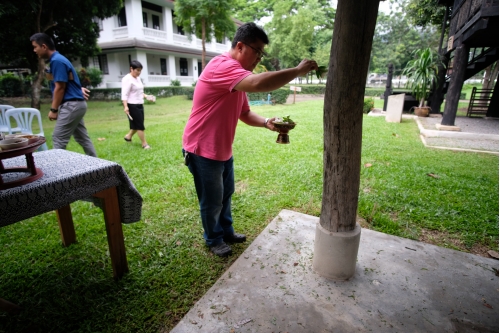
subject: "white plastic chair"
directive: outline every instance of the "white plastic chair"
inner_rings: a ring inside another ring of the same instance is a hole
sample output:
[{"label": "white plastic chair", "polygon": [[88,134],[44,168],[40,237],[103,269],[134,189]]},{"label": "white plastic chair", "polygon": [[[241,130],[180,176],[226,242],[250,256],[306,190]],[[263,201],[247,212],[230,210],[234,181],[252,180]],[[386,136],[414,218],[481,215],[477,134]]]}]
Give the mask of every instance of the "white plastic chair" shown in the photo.
[{"label": "white plastic chair", "polygon": [[13,109],[15,107],[8,105],[0,105],[0,132],[7,132],[9,131],[9,127],[8,127],[6,118],[5,117],[5,111],[9,109]]},{"label": "white plastic chair", "polygon": [[[8,128],[9,134],[13,134],[13,131],[22,133],[23,134],[31,134],[35,135],[44,136],[41,116],[40,112],[36,109],[32,108],[15,108],[9,109],[5,112],[5,120],[7,124]],[[32,126],[33,121],[37,116],[40,133],[33,133]],[[14,118],[17,124],[16,128],[11,127],[10,117]],[[38,150],[49,150],[45,142]]]}]

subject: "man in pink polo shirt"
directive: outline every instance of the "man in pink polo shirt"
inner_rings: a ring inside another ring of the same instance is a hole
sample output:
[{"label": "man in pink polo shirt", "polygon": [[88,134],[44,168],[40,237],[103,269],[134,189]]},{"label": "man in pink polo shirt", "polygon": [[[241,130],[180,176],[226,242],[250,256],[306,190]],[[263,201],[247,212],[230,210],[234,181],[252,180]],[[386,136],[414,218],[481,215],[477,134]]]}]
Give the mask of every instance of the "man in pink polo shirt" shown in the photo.
[{"label": "man in pink polo shirt", "polygon": [[231,211],[231,197],[235,190],[232,149],[238,119],[251,126],[264,127],[270,130],[276,130],[272,122],[275,118],[265,118],[251,111],[245,92],[268,92],[279,88],[296,78],[318,68],[316,61],[304,59],[297,67],[278,71],[255,74],[251,72],[265,55],[264,48],[270,41],[262,28],[253,23],[247,23],[239,27],[232,42],[230,51],[214,58],[209,62],[198,79],[194,93],[192,110],[183,135],[183,151],[187,165],[193,176],[199,202],[201,216],[206,244],[214,254],[223,257],[228,256],[232,253],[231,248],[225,243],[240,243],[246,241],[246,236],[234,232]]}]

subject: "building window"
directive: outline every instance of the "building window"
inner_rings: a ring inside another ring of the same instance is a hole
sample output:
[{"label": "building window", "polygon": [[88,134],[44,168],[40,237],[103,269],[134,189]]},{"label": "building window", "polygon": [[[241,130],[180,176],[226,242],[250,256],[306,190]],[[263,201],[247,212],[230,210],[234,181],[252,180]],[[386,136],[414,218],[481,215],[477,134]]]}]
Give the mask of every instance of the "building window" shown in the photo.
[{"label": "building window", "polygon": [[198,62],[198,76],[200,76],[202,72],[202,62]]},{"label": "building window", "polygon": [[216,43],[224,44],[225,38],[225,33],[223,34],[219,37],[216,36]]},{"label": "building window", "polygon": [[120,11],[118,15],[118,26],[120,27],[127,26],[127,24],[125,8],[123,6]]},{"label": "building window", "polygon": [[96,17],[95,17],[91,20],[98,26],[99,30],[99,31],[103,31],[103,24],[102,20]]},{"label": "building window", "polygon": [[159,16],[155,15],[152,15],[153,27],[153,29],[160,30],[160,21]]},{"label": "building window", "polygon": [[180,58],[179,62],[180,66],[180,76],[188,76],[188,63],[186,58]]},{"label": "building window", "polygon": [[99,68],[103,74],[109,74],[108,64],[107,60],[107,56],[105,53],[104,55],[100,55],[96,56],[93,57],[93,64],[95,68]]},{"label": "building window", "polygon": [[[184,31],[182,27],[182,26],[175,25],[177,26],[177,34],[181,35],[185,35]],[[175,23],[175,13],[172,9],[172,14],[174,21],[174,25]]]},{"label": "building window", "polygon": [[143,27],[148,27],[147,13],[145,12],[142,13],[143,17]]},{"label": "building window", "polygon": [[160,58],[161,75],[167,75],[167,66],[166,59],[164,58]]}]

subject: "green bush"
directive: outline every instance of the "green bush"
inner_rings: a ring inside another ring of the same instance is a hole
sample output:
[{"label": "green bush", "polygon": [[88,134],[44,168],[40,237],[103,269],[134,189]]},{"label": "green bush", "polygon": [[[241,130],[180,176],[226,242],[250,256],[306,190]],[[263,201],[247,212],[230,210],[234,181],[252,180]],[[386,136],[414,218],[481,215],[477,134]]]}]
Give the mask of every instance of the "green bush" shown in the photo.
[{"label": "green bush", "polygon": [[[157,98],[162,97],[169,97],[181,95],[185,95],[188,96],[193,93],[194,89],[193,87],[174,87],[170,86],[168,87],[146,87],[143,91],[147,94],[156,96]],[[121,88],[106,88],[104,89],[92,89],[90,95],[89,100],[121,100]]]},{"label": "green bush", "polygon": [[99,69],[95,68],[91,68],[85,69],[86,68],[82,68],[77,72],[81,85],[84,87],[90,88],[99,86],[102,83],[103,79],[103,75],[101,71]]},{"label": "green bush", "polygon": [[285,104],[288,97],[291,92],[288,87],[286,88],[281,88],[270,92],[254,93],[247,93],[248,99],[250,101],[267,101],[268,99],[268,94],[271,94],[271,101],[275,104]]},{"label": "green bush", "polygon": [[365,98],[364,100],[363,109],[363,113],[369,113],[374,107],[374,99],[370,97],[371,98]]},{"label": "green bush", "polygon": [[[301,94],[310,94],[321,95],[325,94],[326,86],[325,84],[308,84],[304,85],[298,84],[300,85],[291,84],[293,85],[287,85],[283,88],[285,88],[289,90],[290,86],[299,87],[301,88]],[[292,91],[289,92],[292,93]]]},{"label": "green bush", "polygon": [[5,97],[17,97],[22,96],[23,92],[23,81],[18,77],[11,73],[7,73],[7,74],[0,76],[0,96]]},{"label": "green bush", "polygon": [[172,80],[170,84],[170,86],[175,87],[179,87],[181,86],[181,82],[178,80]]}]

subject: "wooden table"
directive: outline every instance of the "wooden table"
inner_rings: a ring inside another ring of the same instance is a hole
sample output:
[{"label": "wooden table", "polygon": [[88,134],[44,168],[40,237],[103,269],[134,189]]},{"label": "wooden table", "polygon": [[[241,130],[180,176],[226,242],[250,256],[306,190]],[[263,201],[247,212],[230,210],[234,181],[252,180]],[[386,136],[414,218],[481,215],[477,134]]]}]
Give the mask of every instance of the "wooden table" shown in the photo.
[{"label": "wooden table", "polygon": [[[76,236],[71,211],[70,204],[78,200],[90,200],[103,211],[114,279],[120,279],[128,270],[122,227],[121,223],[132,223],[140,220],[142,208],[142,198],[121,166],[116,163],[101,159],[64,150],[55,149],[41,152],[37,152],[33,154],[37,167],[43,171],[43,177],[30,183],[6,189],[0,190],[0,228],[50,211],[56,211],[63,245],[68,246],[76,241]],[[24,163],[24,155],[10,159],[2,160],[5,167],[15,167]],[[3,180],[7,185],[9,181],[16,181],[16,177],[23,177],[18,173],[3,174]]]}]

